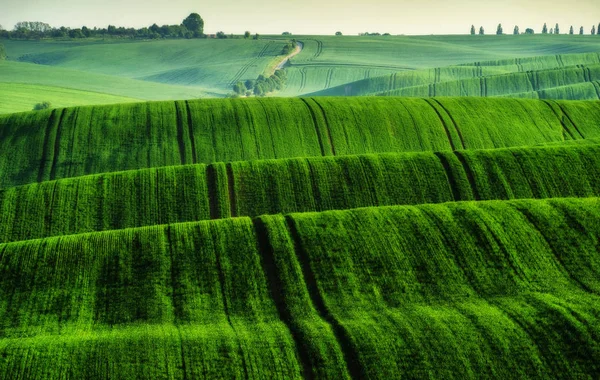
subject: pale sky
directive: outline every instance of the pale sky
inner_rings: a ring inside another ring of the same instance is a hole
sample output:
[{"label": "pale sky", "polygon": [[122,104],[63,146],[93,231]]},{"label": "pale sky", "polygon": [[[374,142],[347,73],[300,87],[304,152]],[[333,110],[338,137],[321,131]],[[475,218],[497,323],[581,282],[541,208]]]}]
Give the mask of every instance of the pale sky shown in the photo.
[{"label": "pale sky", "polygon": [[539,33],[545,21],[551,28],[558,22],[562,33],[567,33],[570,25],[574,25],[577,31],[582,24],[586,34],[590,33],[591,26],[600,24],[600,0],[486,0],[347,0],[335,2],[320,0],[215,0],[209,1],[184,0],[0,0],[0,25],[11,31],[17,21],[43,21],[54,27],[62,26],[73,27],[105,27],[109,24],[137,28],[154,24],[179,24],[191,12],[199,13],[205,21],[205,33],[221,32],[240,34],[246,30],[263,34],[279,34],[285,30],[297,34],[333,34],[338,30],[347,35],[355,35],[362,31],[414,35],[441,34],[467,34],[471,25],[484,26],[487,34],[494,34],[498,23],[502,23],[505,33],[511,33],[515,25],[519,25],[522,32],[529,26]]}]

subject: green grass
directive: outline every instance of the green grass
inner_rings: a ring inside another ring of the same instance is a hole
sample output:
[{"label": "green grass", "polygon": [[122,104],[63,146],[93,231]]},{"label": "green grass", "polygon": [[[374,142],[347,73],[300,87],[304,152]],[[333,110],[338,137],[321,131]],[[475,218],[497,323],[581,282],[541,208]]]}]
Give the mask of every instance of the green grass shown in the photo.
[{"label": "green grass", "polygon": [[138,102],[141,100],[137,99],[123,97],[107,94],[76,90],[65,88],[37,85],[32,85],[16,83],[0,83],[0,97],[3,101],[0,105],[0,114],[27,111],[32,110],[35,104],[47,101],[51,103],[53,107],[68,107],[92,104],[112,104]]},{"label": "green grass", "polygon": [[46,182],[0,190],[0,242],[6,242],[63,235],[212,219],[270,214],[348,209],[361,207],[439,203],[455,201],[600,196],[600,145],[568,145],[560,146],[433,153],[415,153],[288,159],[178,166],[112,173]]},{"label": "green grass", "polygon": [[[334,87],[341,86],[334,95],[344,95],[352,89],[345,89],[346,85],[360,80],[395,74],[401,71],[410,76],[410,71],[427,69],[479,62],[502,60],[506,62],[517,59],[540,56],[554,56],[559,54],[596,53],[600,50],[593,36],[541,36],[526,36],[391,36],[387,37],[323,36],[296,36],[299,40],[304,42],[305,48],[301,54],[292,59],[292,64],[288,69],[288,87],[281,93],[287,95],[308,94]],[[583,63],[566,61],[565,63],[573,65]],[[541,62],[547,58],[539,58]]]},{"label": "green grass", "polygon": [[185,164],[300,157],[396,152],[439,151],[458,149],[485,149],[527,145],[575,139],[599,137],[600,102],[551,103],[535,100],[460,98],[441,98],[436,100],[389,98],[358,98],[351,99],[345,98],[208,100],[130,104],[60,109],[50,111],[7,115],[0,118],[0,188],[35,182],[106,172]]},{"label": "green grass", "polygon": [[[284,45],[285,41],[229,39],[225,40],[205,39],[193,39],[191,40],[132,41],[96,41],[75,43],[69,42],[4,41],[9,60],[36,64],[111,76],[118,78],[125,78],[172,85],[188,86],[215,96],[222,96],[232,91],[231,86],[238,80],[255,79],[279,56]],[[71,87],[71,80],[64,80],[60,87]]]},{"label": "green grass", "polygon": [[[310,95],[319,96],[349,96],[381,94],[386,95],[427,97],[436,96],[498,96],[545,97],[557,99],[597,99],[598,95],[591,83],[592,93],[584,98],[582,94],[578,96],[567,96],[572,94],[564,94],[564,88],[600,80],[598,72],[600,57],[598,53],[582,53],[580,54],[566,54],[479,62],[421,70],[398,72],[378,77],[373,77],[316,92]],[[563,88],[562,96],[559,88]]]},{"label": "green grass", "polygon": [[475,202],[381,208],[230,219],[51,238],[0,245],[0,286],[2,305],[0,316],[0,373],[4,378],[18,373],[22,377],[162,377],[244,377],[299,378],[303,376],[397,378],[403,377],[460,378],[487,375],[494,377],[593,377],[598,371],[600,264],[596,256],[599,230],[600,201],[596,198],[580,199]]}]

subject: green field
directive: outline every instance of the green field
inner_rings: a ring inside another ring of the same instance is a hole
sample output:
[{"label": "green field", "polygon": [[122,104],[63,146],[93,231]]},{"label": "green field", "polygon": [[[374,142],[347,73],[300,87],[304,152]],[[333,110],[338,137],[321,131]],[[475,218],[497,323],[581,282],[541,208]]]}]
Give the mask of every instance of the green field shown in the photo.
[{"label": "green field", "polygon": [[[279,62],[288,37],[269,36],[258,39],[5,41],[9,61],[0,61],[0,129],[0,379],[213,379],[218,378],[313,379],[513,379],[594,379],[600,372],[600,42],[597,36],[415,36],[345,37],[295,36],[304,47],[288,64],[286,89],[262,99],[205,99],[226,96],[235,82],[256,78]],[[24,113],[41,101],[51,101],[53,109]]]},{"label": "green field", "polygon": [[599,137],[600,102],[548,102],[532,100],[467,98],[415,99],[402,98],[355,98],[267,99],[218,99],[190,101],[145,103],[59,109],[34,113],[13,114],[0,117],[0,151],[11,151],[10,155],[0,155],[0,188],[35,182],[106,172],[185,164],[239,161],[246,160],[395,152],[406,152],[496,148]]},{"label": "green field", "polygon": [[[284,89],[269,96],[326,95],[330,96],[367,95],[390,91],[399,96],[479,96],[476,78],[491,76],[487,84],[490,93],[547,99],[597,99],[597,80],[571,72],[579,65],[598,64],[599,47],[594,36],[523,36],[390,36],[368,37],[346,36],[293,36],[305,47],[286,67],[288,79]],[[283,59],[282,50],[288,39],[280,36],[265,36],[258,40],[230,39],[161,40],[145,41],[113,40],[70,41],[33,41],[3,40],[9,60],[0,62],[0,85],[20,83],[37,86],[50,86],[94,93],[81,95],[79,103],[62,102],[59,93],[49,93],[49,89],[30,94],[34,103],[28,104],[30,96],[19,95],[18,99],[7,98],[0,107],[2,113],[31,110],[35,103],[54,99],[55,107],[89,104],[102,104],[96,93],[143,100],[176,100],[227,96],[236,82],[255,79]],[[550,77],[548,85],[539,86],[545,79],[529,84],[522,71],[567,68],[570,73],[557,75],[569,77],[562,81],[553,74],[539,73]],[[521,73],[515,78],[495,75]]]}]

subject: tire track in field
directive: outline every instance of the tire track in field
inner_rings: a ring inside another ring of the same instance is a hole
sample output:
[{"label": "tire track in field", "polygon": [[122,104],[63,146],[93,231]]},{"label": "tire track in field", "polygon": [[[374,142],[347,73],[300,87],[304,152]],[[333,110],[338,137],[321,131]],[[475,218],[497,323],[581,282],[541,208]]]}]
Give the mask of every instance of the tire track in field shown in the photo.
[{"label": "tire track in field", "polygon": [[600,98],[600,82],[596,81],[593,81],[591,82],[597,94],[599,100]]},{"label": "tire track in field", "polygon": [[290,215],[285,215],[286,224],[294,244],[294,252],[302,271],[308,293],[314,306],[322,320],[329,324],[337,341],[340,346],[348,372],[352,378],[359,378],[363,379],[368,377],[359,363],[359,355],[352,345],[350,336],[342,325],[331,313],[328,309],[322,296],[319,289],[315,274],[311,267],[309,254],[304,248],[301,237],[294,220]]},{"label": "tire track in field", "polygon": [[228,193],[230,202],[230,217],[237,217],[237,202],[235,194],[235,180],[233,172],[233,168],[231,163],[227,163],[226,166],[227,177],[228,187]]},{"label": "tire track in field", "polygon": [[432,99],[432,101],[436,102],[446,113],[449,117],[453,124],[454,128],[456,132],[459,137],[462,147],[462,149],[466,149],[466,146],[464,138],[456,121],[452,115],[452,113],[437,99]]},{"label": "tire track in field", "polygon": [[442,116],[439,110],[431,103],[430,99],[423,99],[426,103],[430,105],[433,110],[435,111],[438,117],[441,122],[445,132],[452,151],[455,151],[456,149],[455,145],[452,138],[448,127],[446,122]]},{"label": "tire track in field", "polygon": [[458,187],[456,178],[452,170],[448,159],[443,153],[439,152],[434,152],[435,155],[439,160],[445,172],[448,182],[450,188],[452,193],[453,201],[459,201],[464,200],[460,193],[460,191]]},{"label": "tire track in field", "polygon": [[188,100],[185,101],[186,107],[187,116],[188,128],[189,136],[188,136],[191,143],[192,159],[192,163],[196,164],[198,162],[197,157],[195,139],[193,129],[193,122],[190,104]]},{"label": "tire track in field", "polygon": [[559,114],[555,108],[551,105],[549,100],[543,99],[539,99],[550,108],[560,122],[563,129],[563,137],[564,139],[564,134],[565,132],[570,136],[571,140],[576,140],[571,131],[567,126],[564,120],[564,116],[559,115]]},{"label": "tire track in field", "polygon": [[464,170],[473,193],[473,196],[476,201],[482,200],[477,189],[475,178],[475,176],[471,168],[468,164],[462,152],[460,151],[454,151],[455,156],[458,158]]},{"label": "tire track in field", "polygon": [[329,88],[332,80],[333,72],[334,69],[332,68],[330,68],[327,73],[326,79],[325,81],[325,85],[324,89],[325,89]]},{"label": "tire track in field", "polygon": [[230,87],[236,84],[246,73],[251,67],[256,65],[260,62],[261,58],[265,57],[268,50],[273,43],[273,41],[268,41],[270,42],[266,43],[256,57],[252,59],[242,66],[238,72],[237,72],[229,83]]},{"label": "tire track in field", "polygon": [[175,101],[176,114],[177,134],[177,138],[180,155],[180,160],[182,165],[186,165],[186,156],[185,151],[184,134],[183,117],[182,115],[183,111],[179,103],[179,101]]},{"label": "tire track in field", "polygon": [[42,150],[42,154],[40,162],[40,166],[38,171],[37,182],[42,182],[46,165],[44,165],[48,163],[48,158],[47,158],[49,147],[50,132],[54,125],[56,121],[56,117],[57,109],[52,110],[46,127]]},{"label": "tire track in field", "polygon": [[56,176],[57,165],[58,157],[60,149],[60,140],[63,120],[67,110],[66,108],[62,110],[58,123],[56,127],[56,133],[54,143],[53,156],[51,168],[49,178],[49,180],[54,180]]},{"label": "tire track in field", "polygon": [[330,127],[325,110],[324,109],[314,98],[310,98],[319,108],[322,114],[324,120],[328,138],[329,143],[332,151],[332,155],[336,157],[336,154],[335,145],[334,145]]},{"label": "tire track in field", "polygon": [[261,254],[261,262],[266,279],[268,288],[278,313],[280,319],[287,327],[291,334],[298,352],[304,380],[305,379],[311,379],[314,377],[312,373],[311,354],[309,349],[307,349],[305,340],[300,329],[295,325],[293,317],[287,306],[286,300],[282,290],[285,288],[284,283],[279,274],[280,272],[277,267],[274,249],[269,238],[269,232],[267,227],[262,219],[260,217],[252,219],[253,226],[257,237],[259,249]]},{"label": "tire track in field", "polygon": [[558,105],[562,112],[573,126],[582,139],[585,139],[585,137],[581,132],[570,116],[566,111],[564,107],[561,103],[555,101],[554,103]]},{"label": "tire track in field", "polygon": [[219,211],[218,198],[219,192],[217,182],[217,176],[216,167],[211,164],[206,166],[206,178],[210,218],[211,220],[223,218]]},{"label": "tire track in field", "polygon": [[[596,292],[588,286],[575,278],[565,265],[560,253],[556,251],[555,247],[551,244],[551,240],[546,235],[537,223],[535,223],[534,218],[529,209],[522,210],[518,208],[513,204],[509,202],[508,205],[522,215],[529,225],[533,227],[533,229],[539,233],[550,249],[560,269],[559,269],[570,281],[581,289],[590,294],[596,294]],[[581,225],[574,219],[561,210],[557,210],[561,213],[568,225],[577,224],[577,230],[584,231]],[[555,206],[549,204],[552,209],[556,210]]]},{"label": "tire track in field", "polygon": [[323,143],[321,135],[319,128],[317,119],[316,115],[313,110],[308,103],[305,98],[300,98],[300,99],[305,105],[308,109],[311,115],[315,129],[315,130],[320,148],[321,154],[324,158],[325,156],[325,152]]},{"label": "tire track in field", "polygon": [[322,54],[323,48],[323,42],[315,39],[314,41],[317,43],[317,48],[315,53],[313,57],[313,58],[317,58]]},{"label": "tire track in field", "polygon": [[299,90],[300,92],[303,91],[306,85],[307,79],[307,74],[305,68],[300,68],[299,70],[301,77],[300,89]]}]

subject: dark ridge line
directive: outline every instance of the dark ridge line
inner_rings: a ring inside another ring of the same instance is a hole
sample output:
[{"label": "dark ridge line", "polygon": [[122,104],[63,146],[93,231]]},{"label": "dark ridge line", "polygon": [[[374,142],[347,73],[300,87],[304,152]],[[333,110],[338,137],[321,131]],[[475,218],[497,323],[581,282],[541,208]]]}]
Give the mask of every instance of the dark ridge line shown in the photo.
[{"label": "dark ridge line", "polygon": [[307,253],[304,248],[298,231],[296,227],[295,222],[290,215],[286,215],[285,218],[287,226],[294,243],[294,252],[300,265],[310,298],[321,318],[331,326],[335,337],[340,346],[348,372],[351,378],[363,379],[368,378],[363,367],[359,365],[359,355],[352,346],[351,340],[347,334],[345,329],[336,318],[331,315],[327,308],[319,290],[315,275],[310,266],[310,261]]},{"label": "dark ridge line", "polygon": [[234,178],[232,164],[228,163],[226,166],[227,177],[228,187],[228,192],[230,203],[230,217],[237,217],[237,204],[235,194]]},{"label": "dark ridge line", "polygon": [[211,164],[206,166],[206,178],[208,198],[210,219],[217,219],[221,218],[219,210],[219,206],[217,202],[218,198],[217,174],[215,166]]},{"label": "dark ridge line", "polygon": [[[146,135],[148,139],[151,139],[152,133],[152,121],[150,109],[150,103],[146,102],[148,103],[145,103],[146,109]],[[147,149],[147,159],[148,167],[152,167],[151,162],[151,144]]]},{"label": "dark ridge line", "polygon": [[294,319],[287,307],[286,300],[282,290],[284,286],[277,269],[274,250],[270,241],[267,227],[262,219],[260,217],[251,219],[257,236],[258,244],[262,259],[261,261],[266,278],[268,288],[279,315],[280,320],[288,327],[296,346],[302,368],[303,376],[304,379],[314,379],[313,369],[310,352],[304,342],[301,332],[294,323]]},{"label": "dark ridge line", "polygon": [[555,108],[550,104],[550,100],[544,99],[540,99],[543,103],[547,105],[552,111],[561,124],[563,128],[563,140],[564,138],[564,132],[565,132],[570,136],[571,140],[576,140],[569,128],[568,129],[563,119],[559,114]]},{"label": "dark ridge line", "polygon": [[97,217],[98,223],[102,224],[96,227],[97,232],[98,231],[104,231],[104,201],[105,197],[104,190],[104,175],[100,175],[102,176],[99,176],[97,184],[98,188],[102,195],[99,199],[99,206],[97,209]]},{"label": "dark ridge line", "polygon": [[452,193],[453,201],[458,201],[462,200],[459,189],[458,188],[456,179],[451,169],[450,165],[446,156],[440,152],[434,152],[435,155],[439,160],[444,170]]},{"label": "dark ridge line", "polygon": [[66,112],[66,108],[64,108],[61,113],[56,129],[56,134],[54,142],[54,152],[49,179],[50,180],[54,180],[56,175],[57,158],[59,153],[60,147],[61,126]]},{"label": "dark ridge line", "polygon": [[[544,240],[555,258],[556,261],[567,277],[569,279],[575,284],[588,293],[593,294],[597,293],[591,289],[586,285],[574,277],[565,265],[559,254],[555,250],[555,249],[545,234],[533,220],[531,213],[527,210],[521,210],[514,205],[509,203],[510,207],[516,210],[519,214],[523,216],[530,226],[532,226],[535,231],[537,231]],[[561,210],[557,210],[563,215],[567,222],[568,225],[572,222],[580,226],[575,220]],[[548,204],[549,206],[556,210],[556,207],[549,203]]]},{"label": "dark ridge line", "polygon": [[320,148],[321,154],[324,158],[326,156],[321,135],[319,131],[318,123],[317,120],[316,115],[313,110],[308,103],[305,98],[299,98],[306,106],[308,109],[313,121],[313,123],[317,137]]},{"label": "dark ridge line", "polygon": [[180,160],[182,165],[186,164],[185,150],[185,146],[183,136],[183,121],[180,114],[182,110],[179,104],[179,101],[175,101],[176,115],[177,133],[177,137],[180,155]]},{"label": "dark ridge line", "polygon": [[595,91],[597,94],[598,99],[600,99],[600,86],[598,82],[599,81],[591,81],[592,86],[593,86]]},{"label": "dark ridge line", "polygon": [[555,102],[569,121],[573,126],[582,139],[585,139],[585,137],[581,132],[577,126],[568,114],[564,108],[559,102],[555,101]]},{"label": "dark ridge line", "polygon": [[192,163],[196,164],[198,162],[197,157],[195,139],[193,129],[193,123],[190,104],[188,100],[186,100],[185,103],[186,105],[187,117],[189,133],[189,138],[191,143],[192,157]]},{"label": "dark ridge line", "polygon": [[[332,152],[332,155],[334,156],[338,155],[336,153],[335,147],[331,133],[329,122],[328,122],[326,113],[323,107],[318,103],[316,99],[312,98],[311,99],[319,108],[322,114],[324,120],[328,138]],[[345,127],[344,130],[345,132]]]},{"label": "dark ridge line", "polygon": [[[175,294],[176,285],[174,269],[173,241],[171,233],[172,226],[168,225],[166,229],[168,245],[170,264],[171,288],[171,297],[173,309],[176,318],[179,319],[181,315],[180,309],[180,305],[175,305],[177,304]],[[183,342],[183,338],[179,326],[175,324],[175,327],[178,333],[180,344],[180,352],[182,363],[183,379],[186,380],[187,378],[187,368],[186,366]]]},{"label": "dark ridge line", "polygon": [[449,117],[453,124],[454,128],[456,132],[459,137],[462,147],[462,149],[466,149],[466,147],[464,139],[459,127],[451,113],[448,110],[439,100],[434,98],[432,101],[435,101],[446,113]]},{"label": "dark ridge line", "polygon": [[54,182],[52,190],[52,192],[48,206],[48,214],[45,215],[45,220],[44,227],[45,235],[50,235],[50,229],[52,225],[53,205],[54,203],[56,190],[58,182]]},{"label": "dark ridge line", "polygon": [[[215,259],[220,285],[221,295],[222,293],[223,306],[226,317],[228,323],[235,335],[237,339],[238,347],[241,360],[244,371],[245,378],[249,380],[247,365],[244,355],[244,350],[243,352],[241,337],[236,328],[232,322],[230,315],[229,305],[227,300],[225,282],[225,276],[221,262],[221,252],[217,251],[215,253]],[[213,238],[214,241],[214,235]]]},{"label": "dark ridge line", "polygon": [[452,151],[456,151],[456,148],[452,139],[447,125],[441,114],[437,108],[431,103],[430,99],[424,99],[426,103],[430,105],[430,106],[436,113],[438,117],[441,122],[445,132]]},{"label": "dark ridge line", "polygon": [[56,109],[52,110],[52,111],[46,127],[45,135],[43,143],[43,147],[39,170],[38,173],[37,182],[43,182],[43,177],[45,165],[47,162],[48,146],[50,131],[55,122],[56,116]]},{"label": "dark ridge line", "polygon": [[455,156],[458,158],[465,172],[473,194],[474,200],[478,201],[482,199],[481,198],[477,190],[474,173],[472,171],[461,151],[454,151]]},{"label": "dark ridge line", "polygon": [[301,80],[300,87],[299,91],[303,91],[306,85],[306,73],[304,68],[301,68],[299,71],[301,75]]},{"label": "dark ridge line", "polygon": [[172,223],[172,222],[167,216],[167,220],[163,221],[162,216],[160,212],[161,208],[159,204],[162,198],[160,195],[161,193],[160,188],[160,184],[161,182],[159,176],[159,170],[154,169],[153,167],[154,172],[156,197],[156,219],[159,223],[160,224]]}]

